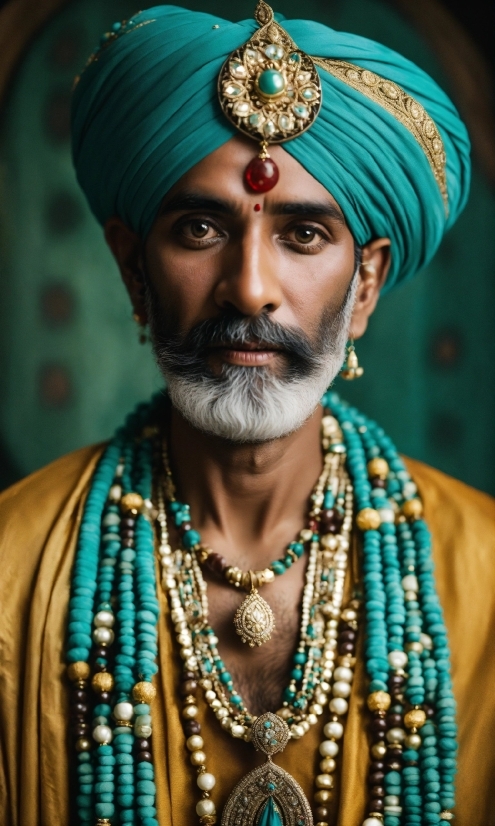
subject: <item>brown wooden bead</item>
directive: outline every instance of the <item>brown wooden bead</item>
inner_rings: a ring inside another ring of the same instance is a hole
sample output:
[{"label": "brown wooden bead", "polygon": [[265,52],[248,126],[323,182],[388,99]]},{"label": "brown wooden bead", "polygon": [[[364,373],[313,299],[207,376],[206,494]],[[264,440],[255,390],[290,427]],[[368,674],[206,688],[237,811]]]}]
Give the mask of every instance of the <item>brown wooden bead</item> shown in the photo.
[{"label": "brown wooden bead", "polygon": [[315,814],[319,821],[320,820],[325,820],[329,815],[330,811],[327,807],[323,806],[318,806],[315,810]]},{"label": "brown wooden bead", "polygon": [[88,695],[86,691],[79,689],[75,689],[71,694],[71,699],[75,702],[86,702],[88,699]]},{"label": "brown wooden bead", "polygon": [[197,676],[195,672],[191,671],[186,671],[183,673],[183,677],[184,681],[191,680],[196,680]]},{"label": "brown wooden bead", "polygon": [[121,526],[124,528],[129,528],[133,529],[135,526],[135,521],[133,518],[129,517],[124,517],[121,521]]},{"label": "brown wooden bead", "polygon": [[150,752],[146,751],[140,751],[137,756],[137,762],[152,762],[152,756]]},{"label": "brown wooden bead", "polygon": [[385,791],[383,787],[381,786],[373,786],[370,791],[370,796],[373,798],[379,798],[384,796],[385,795]]},{"label": "brown wooden bead", "polygon": [[107,671],[107,667],[105,664],[99,663],[95,663],[93,667],[93,672],[94,670],[95,674],[102,673]]},{"label": "brown wooden bead", "polygon": [[93,654],[94,659],[99,658],[107,658],[108,656],[108,649],[105,647],[100,645],[94,649],[93,650],[92,654]]},{"label": "brown wooden bead", "polygon": [[111,692],[103,691],[99,694],[101,702],[108,702],[110,698],[110,693]]},{"label": "brown wooden bead", "polygon": [[192,529],[192,527],[191,523],[187,522],[185,522],[181,524],[180,529],[182,533],[184,533]]},{"label": "brown wooden bead", "polygon": [[342,642],[338,647],[339,654],[343,655],[348,654],[352,654],[354,651],[354,644],[351,642]]},{"label": "brown wooden bead", "polygon": [[221,555],[217,553],[210,553],[206,562],[206,566],[213,572],[218,575],[222,575],[224,570],[227,566],[227,562],[225,558]]},{"label": "brown wooden bead", "polygon": [[89,730],[89,725],[87,724],[77,724],[73,729],[73,733],[76,738],[80,738],[84,737],[88,734]]},{"label": "brown wooden bead", "polygon": [[135,531],[133,529],[129,528],[124,528],[121,532],[121,537],[124,539],[133,539],[135,535]]},{"label": "brown wooden bead", "polygon": [[383,780],[385,775],[383,771],[378,771],[371,773],[369,776],[368,781],[371,786],[376,786],[382,783]]},{"label": "brown wooden bead", "polygon": [[355,641],[356,637],[356,632],[351,629],[347,629],[342,631],[339,635],[339,640],[342,640],[342,642],[351,642]]},{"label": "brown wooden bead", "polygon": [[398,727],[402,727],[402,715],[394,713],[389,713],[386,718],[387,726],[390,728]]},{"label": "brown wooden bead", "polygon": [[387,729],[387,722],[383,718],[377,717],[372,720],[370,728],[372,732],[376,733],[381,732],[385,732]]},{"label": "brown wooden bead", "polygon": [[134,540],[132,539],[127,538],[122,540],[122,547],[132,549],[134,546]]},{"label": "brown wooden bead", "polygon": [[195,734],[199,734],[201,731],[201,725],[195,720],[187,720],[184,724],[184,729],[187,736],[191,736]]},{"label": "brown wooden bead", "polygon": [[386,482],[385,480],[378,477],[373,477],[371,481],[373,487],[375,488],[379,488],[383,489],[386,488]]},{"label": "brown wooden bead", "polygon": [[371,762],[370,767],[370,772],[379,772],[384,770],[385,764],[383,761],[378,761],[376,760]]},{"label": "brown wooden bead", "polygon": [[87,704],[83,703],[75,703],[72,707],[72,711],[75,713],[79,715],[86,715],[88,712],[89,708]]},{"label": "brown wooden bead", "polygon": [[372,802],[372,808],[373,808],[375,812],[379,813],[384,811],[384,802],[383,798],[374,798]]},{"label": "brown wooden bead", "polygon": [[197,681],[193,680],[186,680],[181,686],[181,693],[183,697],[190,695],[196,695],[198,687]]},{"label": "brown wooden bead", "polygon": [[151,751],[151,744],[150,740],[140,738],[142,739],[136,739],[136,743],[138,750],[143,751]]}]

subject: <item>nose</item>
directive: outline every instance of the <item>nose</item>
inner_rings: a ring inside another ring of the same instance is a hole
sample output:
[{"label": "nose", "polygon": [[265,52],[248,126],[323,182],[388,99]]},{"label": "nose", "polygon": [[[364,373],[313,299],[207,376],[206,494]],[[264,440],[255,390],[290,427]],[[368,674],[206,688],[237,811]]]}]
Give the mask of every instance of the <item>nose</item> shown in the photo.
[{"label": "nose", "polygon": [[225,262],[225,270],[216,286],[215,303],[224,310],[235,310],[245,316],[256,316],[264,312],[273,313],[282,303],[282,291],[275,260],[275,251],[270,248],[269,242],[263,239],[260,231],[253,231],[245,234],[234,247]]}]

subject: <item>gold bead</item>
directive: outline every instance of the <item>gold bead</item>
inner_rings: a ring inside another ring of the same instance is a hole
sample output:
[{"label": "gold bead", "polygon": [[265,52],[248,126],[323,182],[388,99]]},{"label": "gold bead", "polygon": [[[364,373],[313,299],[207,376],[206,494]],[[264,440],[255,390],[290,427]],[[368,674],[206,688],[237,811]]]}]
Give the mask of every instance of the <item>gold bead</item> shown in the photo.
[{"label": "gold bead", "polygon": [[318,821],[315,826],[329,826],[329,824],[325,821]]},{"label": "gold bead", "polygon": [[75,748],[78,753],[90,750],[92,745],[90,740],[86,738],[79,738],[75,744]]},{"label": "gold bead", "polygon": [[152,683],[143,681],[134,685],[132,692],[133,699],[138,703],[151,704],[156,695],[156,689]]},{"label": "gold bead", "polygon": [[402,512],[405,517],[409,520],[413,521],[420,518],[423,513],[423,507],[422,503],[419,499],[416,498],[405,501],[402,507]]},{"label": "gold bead", "polygon": [[94,674],[91,683],[93,690],[98,693],[107,692],[112,691],[114,684],[114,679],[112,675],[108,672],[101,672]]},{"label": "gold bead", "polygon": [[381,458],[374,458],[369,461],[367,467],[368,473],[370,477],[377,477],[381,479],[386,479],[388,475],[389,471],[389,467],[387,461]]},{"label": "gold bead", "polygon": [[213,826],[217,821],[217,819],[215,815],[205,815],[200,818],[199,822],[200,822],[201,826]]},{"label": "gold bead", "polygon": [[74,682],[80,680],[85,680],[89,678],[90,674],[90,668],[89,664],[83,661],[80,661],[69,664],[67,668],[67,672],[69,680]]},{"label": "gold bead", "polygon": [[405,714],[404,719],[404,723],[407,728],[421,728],[425,724],[426,720],[426,713],[421,709],[413,709]]},{"label": "gold bead", "polygon": [[111,821],[107,818],[98,818],[96,822],[96,826],[111,826]]},{"label": "gold bead", "polygon": [[372,745],[371,749],[371,753],[373,757],[377,760],[383,759],[387,753],[387,747],[381,742]]},{"label": "gold bead", "polygon": [[391,704],[391,695],[384,691],[376,691],[369,695],[367,701],[368,708],[372,711],[387,711]]},{"label": "gold bead", "polygon": [[140,494],[132,492],[131,493],[125,494],[122,498],[120,504],[123,512],[131,512],[136,513],[140,511],[143,505],[143,499]]},{"label": "gold bead", "polygon": [[321,789],[316,792],[314,797],[316,802],[320,804],[326,803],[330,801],[332,797],[332,792],[326,789]]},{"label": "gold bead", "polygon": [[358,528],[363,531],[372,530],[376,530],[380,527],[381,521],[379,513],[374,508],[364,508],[357,514],[356,521]]}]

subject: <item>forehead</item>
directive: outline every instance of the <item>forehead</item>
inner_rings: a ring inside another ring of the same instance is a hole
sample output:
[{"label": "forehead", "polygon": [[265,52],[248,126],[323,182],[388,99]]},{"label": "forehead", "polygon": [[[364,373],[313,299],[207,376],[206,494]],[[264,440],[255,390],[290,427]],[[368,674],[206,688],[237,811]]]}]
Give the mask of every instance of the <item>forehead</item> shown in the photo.
[{"label": "forehead", "polygon": [[329,202],[341,211],[334,198],[297,160],[287,153],[281,145],[269,146],[269,153],[279,168],[280,176],[275,188],[264,194],[255,193],[247,187],[244,181],[244,172],[248,164],[260,151],[257,143],[242,136],[235,136],[198,163],[180,178],[164,198],[164,205],[176,195],[184,191],[192,191],[230,199],[260,201],[295,202],[308,201]]}]

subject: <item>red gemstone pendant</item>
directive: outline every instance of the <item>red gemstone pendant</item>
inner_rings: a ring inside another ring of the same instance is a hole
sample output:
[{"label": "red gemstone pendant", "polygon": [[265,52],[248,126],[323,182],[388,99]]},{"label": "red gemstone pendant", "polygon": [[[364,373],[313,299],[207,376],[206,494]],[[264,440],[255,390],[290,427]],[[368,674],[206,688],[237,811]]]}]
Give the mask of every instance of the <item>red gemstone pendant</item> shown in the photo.
[{"label": "red gemstone pendant", "polygon": [[254,192],[262,193],[270,191],[277,183],[279,179],[279,169],[275,162],[269,157],[258,157],[252,159],[246,168],[244,175],[246,183]]}]

